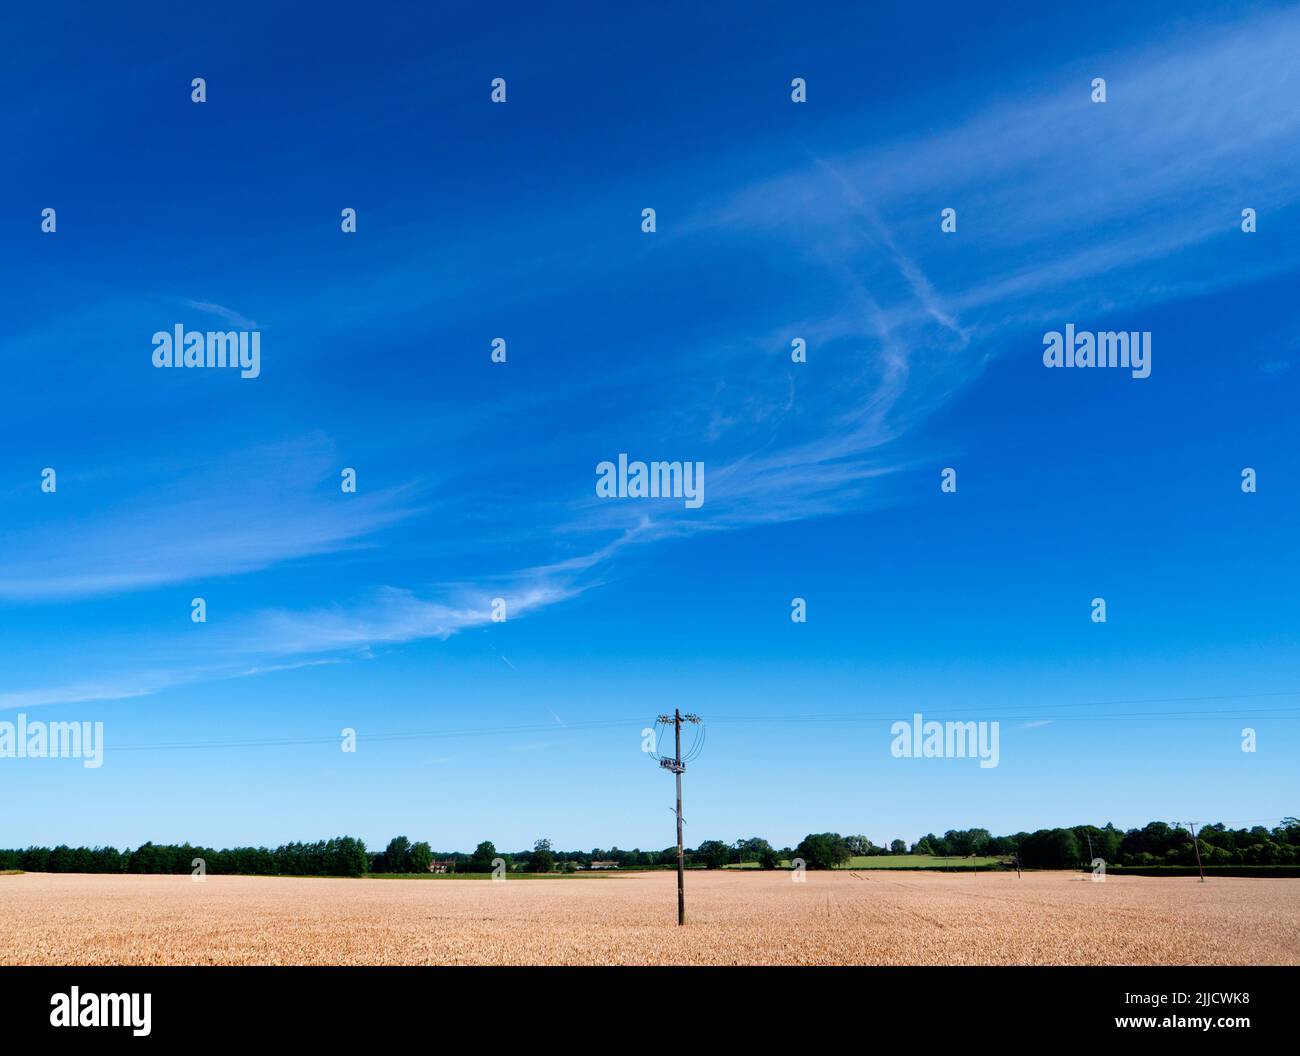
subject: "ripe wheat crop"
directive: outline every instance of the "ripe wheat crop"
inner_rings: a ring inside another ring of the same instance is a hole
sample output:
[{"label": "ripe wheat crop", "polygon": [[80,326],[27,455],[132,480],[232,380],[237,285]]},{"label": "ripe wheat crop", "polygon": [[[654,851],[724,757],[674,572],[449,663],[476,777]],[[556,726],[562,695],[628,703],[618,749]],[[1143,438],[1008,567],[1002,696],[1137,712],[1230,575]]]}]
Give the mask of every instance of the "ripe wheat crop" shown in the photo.
[{"label": "ripe wheat crop", "polygon": [[787,872],[695,872],[687,875],[688,926],[676,927],[675,874],[668,872],[614,876],[600,882],[420,881],[210,876],[202,884],[184,876],[26,874],[0,878],[0,964],[1123,964],[1300,963],[1300,879],[1110,877],[1096,884],[1085,874],[1064,872],[953,874],[839,871],[807,874],[806,883],[795,883]]}]

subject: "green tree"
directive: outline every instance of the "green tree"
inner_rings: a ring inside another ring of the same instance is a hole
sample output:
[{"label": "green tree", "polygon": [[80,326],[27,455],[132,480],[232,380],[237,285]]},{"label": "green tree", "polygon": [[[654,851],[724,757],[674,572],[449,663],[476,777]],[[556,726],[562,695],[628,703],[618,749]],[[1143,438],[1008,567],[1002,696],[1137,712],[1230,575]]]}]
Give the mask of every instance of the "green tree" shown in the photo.
[{"label": "green tree", "polygon": [[409,858],[410,848],[410,840],[405,836],[398,836],[391,839],[384,853],[384,857],[387,873],[401,873],[411,871]]},{"label": "green tree", "polygon": [[1155,857],[1162,857],[1183,841],[1181,833],[1164,822],[1151,822],[1141,829],[1129,830],[1123,838],[1121,845],[1122,855],[1126,858],[1144,853],[1148,853]]},{"label": "green tree", "polygon": [[710,840],[702,842],[694,852],[694,859],[702,863],[709,869],[717,869],[729,863],[731,856],[731,851],[727,844],[718,840]]},{"label": "green tree", "polygon": [[761,862],[763,854],[772,850],[771,846],[768,841],[759,836],[740,840],[736,842],[737,860],[742,863],[755,862]]},{"label": "green tree", "polygon": [[1073,831],[1082,853],[1087,856],[1089,844],[1091,844],[1092,857],[1099,857],[1108,863],[1119,862],[1121,839],[1120,834],[1109,824],[1105,829],[1090,825],[1076,826]]},{"label": "green tree", "polygon": [[845,842],[852,856],[866,856],[872,854],[873,846],[869,838],[864,835],[852,835],[845,838]]},{"label": "green tree", "polygon": [[409,871],[420,873],[427,872],[433,857],[430,845],[424,841],[420,841],[411,845],[408,855]]},{"label": "green tree", "polygon": [[555,871],[555,857],[550,839],[543,838],[536,840],[530,858],[530,867],[532,872],[545,873]]},{"label": "green tree", "polygon": [[477,847],[466,863],[466,872],[479,873],[492,872],[492,861],[499,857],[498,853],[493,842],[489,841],[482,841]]},{"label": "green tree", "polygon": [[1083,856],[1080,851],[1078,841],[1073,831],[1062,828],[1047,830],[1038,830],[1022,842],[1019,849],[1022,865],[1041,868],[1073,868],[1081,863]]},{"label": "green tree", "polygon": [[845,840],[839,833],[808,834],[795,849],[794,856],[803,859],[808,869],[830,869],[847,861],[852,856]]},{"label": "green tree", "polygon": [[[369,870],[369,856],[362,841],[348,836],[342,836],[327,841],[324,856],[320,868],[322,874],[340,876],[360,876]],[[208,871],[259,872],[255,850],[246,848],[230,852],[209,852]]]},{"label": "green tree", "polygon": [[890,853],[897,855],[902,855],[907,853],[907,846],[904,840],[900,839],[894,839],[890,845]]}]

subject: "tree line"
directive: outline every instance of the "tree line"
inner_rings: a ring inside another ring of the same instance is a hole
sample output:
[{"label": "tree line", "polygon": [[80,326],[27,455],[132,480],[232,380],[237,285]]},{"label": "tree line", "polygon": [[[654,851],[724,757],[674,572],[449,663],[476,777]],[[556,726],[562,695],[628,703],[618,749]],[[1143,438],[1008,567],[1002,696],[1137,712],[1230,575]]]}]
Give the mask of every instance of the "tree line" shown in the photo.
[{"label": "tree line", "polygon": [[60,872],[172,874],[191,873],[201,867],[194,863],[201,860],[204,872],[223,874],[311,876],[362,876],[369,870],[370,863],[363,841],[352,837],[344,836],[312,843],[295,842],[281,845],[273,850],[264,847],[208,848],[187,843],[162,845],[148,842],[133,850],[120,851],[112,846],[79,847],[59,846],[0,850],[0,870],[15,869],[31,872]]},{"label": "tree line", "polygon": [[[759,836],[732,841],[707,840],[683,853],[688,867],[714,869],[730,865],[754,865],[761,869],[777,869],[799,857],[811,870],[840,867],[855,857],[908,854],[947,857],[983,856],[1018,861],[1027,868],[1076,868],[1100,857],[1110,866],[1195,865],[1197,848],[1204,865],[1300,865],[1300,819],[1288,816],[1275,827],[1229,828],[1222,823],[1204,825],[1197,833],[1196,846],[1187,827],[1158,821],[1122,832],[1109,823],[1104,826],[1083,825],[996,836],[981,828],[926,834],[909,847],[899,838],[879,847],[863,835],[809,834],[795,847],[777,848]],[[549,839],[538,839],[530,850],[500,853],[491,841],[480,842],[473,852],[436,852],[429,843],[395,836],[382,851],[370,852],[359,838],[342,836],[310,843],[296,842],[275,847],[206,848],[202,846],[146,843],[131,851],[106,846],[0,849],[0,870],[72,873],[193,873],[198,859],[207,874],[318,876],[425,873],[436,859],[455,873],[487,874],[499,860],[507,871],[566,872],[590,868],[593,862],[610,862],[621,868],[644,869],[676,867],[676,846],[656,851],[633,849],[556,850]]]},{"label": "tree line", "polygon": [[951,830],[940,836],[928,834],[915,843],[912,854],[1017,856],[1026,867],[1063,868],[1086,864],[1099,857],[1108,864],[1136,866],[1195,865],[1198,850],[1205,865],[1300,865],[1300,819],[1288,816],[1272,829],[1261,825],[1233,829],[1220,822],[1198,827],[1195,844],[1188,826],[1158,821],[1122,832],[1109,823],[1102,827],[1092,825],[1052,828],[994,838],[985,829]]}]

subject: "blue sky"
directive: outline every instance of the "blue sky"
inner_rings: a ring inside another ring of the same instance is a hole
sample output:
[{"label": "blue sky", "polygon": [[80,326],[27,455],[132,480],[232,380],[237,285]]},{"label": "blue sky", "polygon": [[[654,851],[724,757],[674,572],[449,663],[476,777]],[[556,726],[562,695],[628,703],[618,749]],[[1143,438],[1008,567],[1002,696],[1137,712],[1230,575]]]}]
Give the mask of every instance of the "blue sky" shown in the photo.
[{"label": "blue sky", "polygon": [[[220,16],[158,5],[131,14],[31,10],[7,15],[0,266],[8,318],[0,336],[0,718],[104,721],[106,763],[0,759],[0,844],[184,841],[226,846],[351,833],[380,844],[399,832],[443,848],[670,844],[672,781],[639,751],[641,726],[674,705],[706,716],[708,745],[686,776],[687,841],[761,834],[779,845],[828,829],[885,840],[977,824],[1001,832],[1083,821],[1269,821],[1297,812],[1297,389],[1300,186],[1300,11],[1296,7],[1096,4],[1072,14],[1013,4],[994,19],[967,7],[746,5],[745,15],[691,5],[501,11],[450,4],[286,11],[236,4]],[[1002,722],[1000,766],[891,757],[889,725],[913,715]],[[174,326],[261,331],[262,375],[152,368],[152,334]],[[1043,368],[1042,334],[1076,327],[1152,331],[1152,375]],[[705,505],[595,497],[595,464],[618,456],[705,462]],[[491,78],[507,78],[508,103],[489,102]],[[790,78],[807,78],[808,103],[790,102]],[[940,494],[939,472],[957,469],[958,494]],[[341,468],[357,469],[358,493],[340,493]],[[1258,470],[1258,494],[1239,489],[1242,467]],[[358,730],[359,751],[339,751],[341,728]],[[789,620],[794,596],[808,599],[808,623]],[[1092,597],[1106,597],[1107,624],[1090,622]],[[1258,752],[1240,751],[1242,726],[1258,730]],[[508,340],[508,363],[488,361],[496,336]],[[808,363],[790,362],[792,338],[808,341]],[[194,596],[207,599],[208,623],[190,622]],[[58,493],[39,490],[45,466],[58,470]],[[342,208],[357,209],[357,233],[340,232]],[[945,207],[958,210],[957,233],[939,232]],[[57,208],[57,233],[39,231],[45,207]]]}]

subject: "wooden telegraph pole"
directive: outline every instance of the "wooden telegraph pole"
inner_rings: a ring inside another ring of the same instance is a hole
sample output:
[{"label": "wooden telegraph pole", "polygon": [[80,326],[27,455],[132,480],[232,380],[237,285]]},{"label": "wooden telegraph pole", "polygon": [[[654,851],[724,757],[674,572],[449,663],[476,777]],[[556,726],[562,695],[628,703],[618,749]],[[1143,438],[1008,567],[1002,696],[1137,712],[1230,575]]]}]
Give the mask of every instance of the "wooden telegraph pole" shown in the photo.
[{"label": "wooden telegraph pole", "polygon": [[673,769],[676,787],[676,818],[678,925],[683,926],[685,922],[684,893],[684,857],[682,803],[682,777],[683,765],[681,759],[681,711],[675,708],[674,719],[675,743],[675,765]]},{"label": "wooden telegraph pole", "polygon": [[1199,851],[1199,844],[1196,837],[1195,830],[1195,826],[1196,822],[1189,822],[1188,824],[1191,834],[1197,863],[1200,880],[1203,884],[1205,878]]},{"label": "wooden telegraph pole", "polygon": [[682,809],[682,774],[685,768],[681,750],[681,725],[683,721],[699,724],[701,720],[697,715],[691,714],[683,716],[678,708],[672,716],[660,715],[658,721],[666,724],[670,723],[674,726],[675,752],[673,758],[660,758],[660,765],[674,774],[676,783],[677,886],[678,918],[679,927],[685,925],[683,820]]}]

